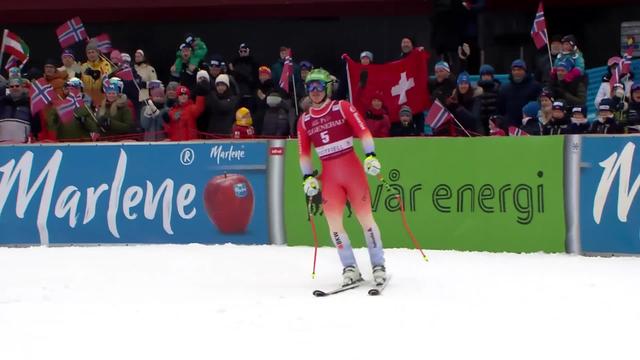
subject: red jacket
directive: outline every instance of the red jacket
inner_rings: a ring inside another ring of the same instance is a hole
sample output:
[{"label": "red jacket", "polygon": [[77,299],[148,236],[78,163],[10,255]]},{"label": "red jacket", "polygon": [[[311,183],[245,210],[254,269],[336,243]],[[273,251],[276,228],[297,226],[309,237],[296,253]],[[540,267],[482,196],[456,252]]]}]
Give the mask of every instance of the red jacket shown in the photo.
[{"label": "red jacket", "polygon": [[374,137],[389,137],[389,133],[391,125],[389,117],[384,110],[376,110],[371,108],[366,112],[365,117],[365,121],[370,131]]},{"label": "red jacket", "polygon": [[169,110],[169,123],[164,126],[168,136],[171,141],[182,141],[196,139],[198,138],[196,120],[204,110],[205,106],[205,96],[197,96],[195,103],[190,100],[182,105],[177,104]]},{"label": "red jacket", "polygon": [[251,126],[242,126],[235,124],[234,123],[232,130],[232,137],[235,139],[248,139],[255,138],[255,132],[253,127]]}]

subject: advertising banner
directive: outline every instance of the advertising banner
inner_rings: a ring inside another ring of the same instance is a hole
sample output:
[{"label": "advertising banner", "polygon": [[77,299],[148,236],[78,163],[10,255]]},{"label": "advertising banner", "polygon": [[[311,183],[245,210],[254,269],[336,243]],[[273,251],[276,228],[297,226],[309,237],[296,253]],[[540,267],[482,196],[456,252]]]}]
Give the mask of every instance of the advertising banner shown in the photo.
[{"label": "advertising banner", "polygon": [[640,184],[638,165],[640,161],[640,154],[637,148],[640,143],[640,138],[633,136],[619,136],[615,137],[583,137],[582,142],[580,181],[580,233],[582,252],[587,253],[630,254],[640,254],[640,204],[636,197]]},{"label": "advertising banner", "polygon": [[[376,152],[383,166],[383,174],[395,191],[401,192],[409,225],[424,248],[507,252],[563,252],[565,248],[565,232],[563,194],[563,137],[514,137],[486,138],[399,138],[376,139]],[[288,245],[314,245],[299,168],[296,141],[289,141],[286,148],[285,199],[285,222]],[[399,204],[394,193],[387,192],[377,178],[369,177],[373,212],[381,230],[385,246],[407,248],[414,247],[402,223]],[[311,200],[321,245],[331,245],[326,222],[323,216],[320,197]],[[355,246],[364,246],[363,231],[348,206],[344,213],[345,226]],[[362,159],[361,145],[357,142],[354,146]],[[315,167],[321,170],[319,160],[315,158]]]},{"label": "advertising banner", "polygon": [[214,244],[218,243],[263,244],[268,242],[266,173],[267,142],[250,142],[166,143],[148,144],[62,145],[40,146],[21,145],[0,147],[0,244],[40,244],[197,243]]}]

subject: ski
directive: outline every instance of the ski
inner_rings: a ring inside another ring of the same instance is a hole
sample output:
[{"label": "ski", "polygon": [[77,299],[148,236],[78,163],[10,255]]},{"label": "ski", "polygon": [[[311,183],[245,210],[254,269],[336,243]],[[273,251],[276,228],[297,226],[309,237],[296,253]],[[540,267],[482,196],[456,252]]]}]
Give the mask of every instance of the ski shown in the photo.
[{"label": "ski", "polygon": [[317,297],[323,297],[332,295],[354,289],[358,287],[362,284],[362,281],[360,281],[347,286],[341,286],[335,289],[327,291],[319,290],[315,290],[313,291],[313,295]]},{"label": "ski", "polygon": [[383,284],[379,285],[376,285],[368,290],[368,295],[372,296],[376,296],[381,295],[382,291],[384,290],[386,286],[389,282],[391,277],[390,275],[387,275],[386,280]]}]

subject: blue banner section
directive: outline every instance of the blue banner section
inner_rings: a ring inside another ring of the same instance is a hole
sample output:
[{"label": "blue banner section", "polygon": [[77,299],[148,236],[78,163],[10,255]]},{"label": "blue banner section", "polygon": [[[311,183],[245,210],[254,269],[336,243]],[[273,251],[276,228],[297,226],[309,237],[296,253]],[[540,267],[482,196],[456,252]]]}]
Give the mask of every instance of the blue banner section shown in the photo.
[{"label": "blue banner section", "polygon": [[640,144],[640,138],[633,136],[622,136],[618,137],[583,137],[580,191],[580,233],[583,252],[598,253],[617,253],[636,254],[640,253],[640,207],[637,197],[640,184],[640,149],[637,149]]},{"label": "blue banner section", "polygon": [[221,243],[254,244],[268,244],[267,193],[266,183],[267,141],[243,142],[232,142],[83,145],[0,146],[0,244],[170,243],[174,244],[193,243],[217,244]]}]

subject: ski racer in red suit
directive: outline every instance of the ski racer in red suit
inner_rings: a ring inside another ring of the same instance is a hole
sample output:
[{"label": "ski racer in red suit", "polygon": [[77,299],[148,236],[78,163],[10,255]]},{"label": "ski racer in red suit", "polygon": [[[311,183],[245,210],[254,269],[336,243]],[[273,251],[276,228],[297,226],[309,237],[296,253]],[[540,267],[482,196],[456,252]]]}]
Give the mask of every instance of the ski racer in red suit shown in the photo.
[{"label": "ski racer in red suit", "polygon": [[[375,284],[383,284],[386,280],[385,262],[380,232],[372,213],[370,193],[365,173],[375,176],[380,172],[381,166],[374,152],[373,138],[362,117],[350,103],[345,101],[331,101],[330,96],[330,75],[325,69],[314,69],[304,81],[313,106],[299,118],[297,129],[299,144],[299,157],[303,178],[303,187],[306,195],[310,197],[318,194],[320,186],[318,180],[322,183],[322,204],[333,242],[337,248],[343,268],[343,287],[363,280],[353,253],[349,238],[343,226],[343,213],[347,199],[363,229],[373,270]],[[318,179],[314,177],[310,151],[312,143],[321,161],[322,172]],[[360,138],[366,155],[363,168],[353,149],[353,136]]]}]

